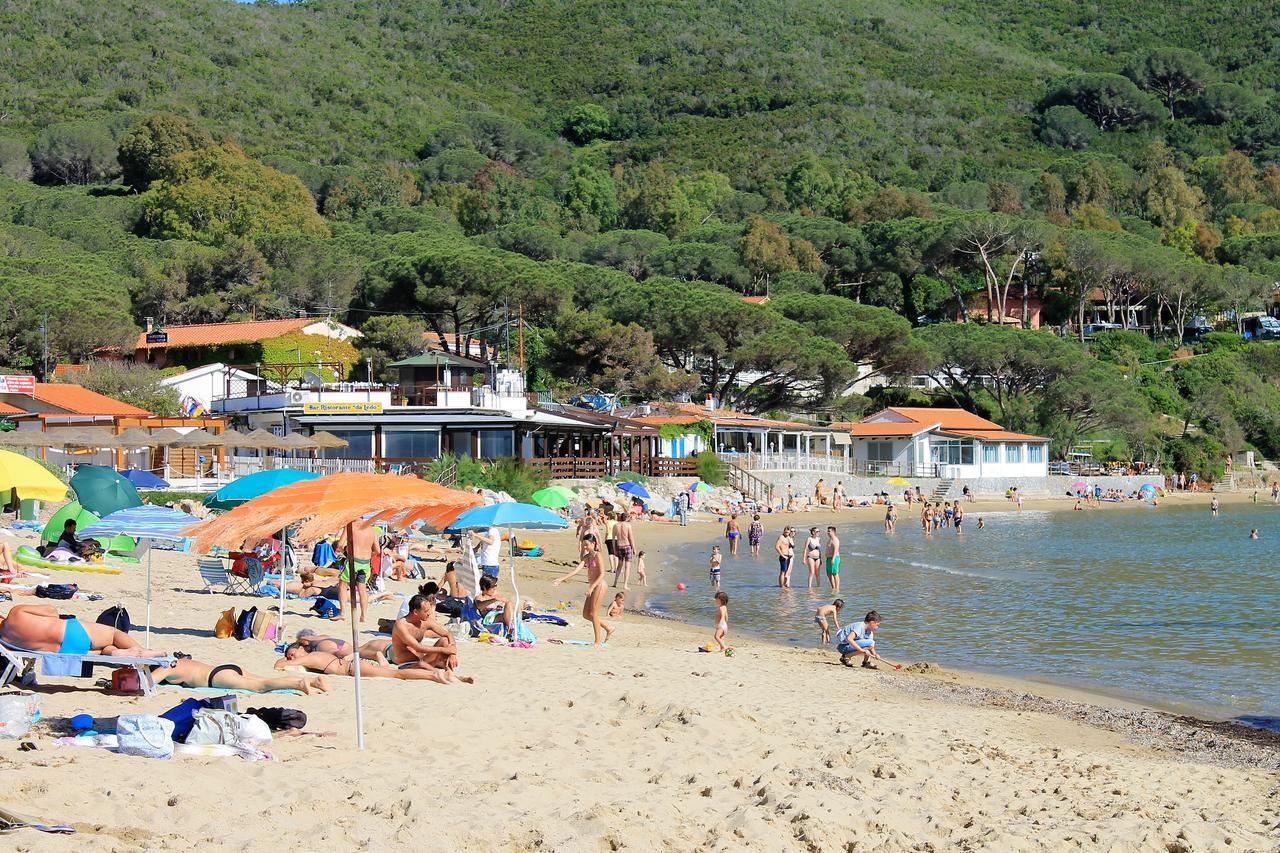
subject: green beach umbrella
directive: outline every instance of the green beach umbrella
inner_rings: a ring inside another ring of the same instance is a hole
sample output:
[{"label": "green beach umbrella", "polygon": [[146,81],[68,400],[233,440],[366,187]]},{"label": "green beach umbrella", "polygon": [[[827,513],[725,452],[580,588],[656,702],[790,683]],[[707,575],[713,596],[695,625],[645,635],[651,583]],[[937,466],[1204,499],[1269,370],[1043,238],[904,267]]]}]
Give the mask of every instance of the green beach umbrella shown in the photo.
[{"label": "green beach umbrella", "polygon": [[101,517],[123,509],[140,506],[143,502],[138,493],[135,486],[112,468],[94,465],[81,465],[71,479],[70,484],[81,506]]},{"label": "green beach umbrella", "polygon": [[[53,514],[41,535],[41,541],[45,543],[54,542],[60,537],[66,520],[70,519],[76,521],[77,531],[82,531],[87,527],[99,521],[99,516],[83,507],[78,501],[72,501],[62,507]],[[135,549],[136,545],[133,539],[127,536],[91,537],[98,540],[107,552],[129,552]]]},{"label": "green beach umbrella", "polygon": [[540,507],[551,509],[567,507],[572,496],[571,491],[567,497],[565,488],[550,487],[533,492],[531,496],[533,502]]}]

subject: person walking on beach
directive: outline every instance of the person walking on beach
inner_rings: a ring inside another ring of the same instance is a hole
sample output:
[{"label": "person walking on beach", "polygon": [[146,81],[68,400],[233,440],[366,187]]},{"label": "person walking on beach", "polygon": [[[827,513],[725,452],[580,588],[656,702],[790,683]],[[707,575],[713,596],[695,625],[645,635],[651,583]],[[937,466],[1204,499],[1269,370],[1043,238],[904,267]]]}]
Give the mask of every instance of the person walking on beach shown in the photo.
[{"label": "person walking on beach", "polygon": [[780,588],[789,588],[791,571],[794,558],[795,545],[794,538],[794,528],[788,526],[783,529],[775,543],[775,550],[777,554],[779,563],[779,571],[778,584]]},{"label": "person walking on beach", "polygon": [[[369,601],[366,583],[370,576],[373,555],[377,547],[377,535],[372,525],[362,522],[351,526],[353,534],[352,541],[348,542],[345,528],[339,540],[337,550],[344,555],[344,564],[339,576],[339,615],[335,620],[345,620],[348,610],[358,610],[358,623],[362,623],[366,620]],[[353,574],[357,601],[353,603],[350,599]]]},{"label": "person walking on beach", "polygon": [[826,505],[825,489],[823,478],[819,478],[815,485],[814,494],[814,500],[815,506],[820,507]]},{"label": "person walking on beach", "polygon": [[757,557],[760,555],[760,548],[764,530],[759,513],[755,513],[749,525],[748,534],[748,539],[751,555]]},{"label": "person walking on beach", "polygon": [[635,552],[635,546],[632,523],[627,515],[621,515],[615,526],[614,534],[615,538],[615,552],[617,556],[617,567],[615,573],[615,580],[613,586],[617,587],[620,577],[623,584],[623,589],[628,590],[629,586],[631,567]]},{"label": "person walking on beach", "polygon": [[1271,497],[1274,503],[1280,504],[1280,480],[1273,480],[1271,484]]},{"label": "person walking on beach", "polygon": [[1211,499],[1210,505],[1211,511],[1211,516],[1216,518],[1219,514],[1219,499],[1215,494]]},{"label": "person walking on beach", "polygon": [[[592,624],[594,644],[598,646],[607,642],[612,633],[612,628],[600,619],[599,611],[606,587],[597,538],[595,534],[590,534],[584,538],[582,545],[582,560],[588,572],[588,588],[584,602],[582,616]],[[605,635],[602,641],[601,632]]]},{"label": "person walking on beach", "polygon": [[726,645],[728,625],[728,609],[729,597],[727,593],[719,591],[714,594],[714,600],[717,604],[717,621],[713,638],[720,650],[727,656],[731,656],[732,648]]},{"label": "person walking on beach", "polygon": [[636,561],[637,579],[642,587],[647,587],[647,578],[645,562],[645,551],[638,551],[636,555]]},{"label": "person walking on beach", "polygon": [[686,491],[681,491],[677,498],[677,511],[681,526],[688,526],[690,503],[689,493]]},{"label": "person walking on beach", "polygon": [[831,639],[830,626],[833,625],[839,631],[839,615],[844,606],[844,600],[837,598],[831,604],[819,606],[815,613],[814,621],[818,624],[821,633],[820,642],[823,647],[827,646]]},{"label": "person walking on beach", "polygon": [[810,588],[819,585],[819,573],[821,569],[822,557],[822,545],[819,535],[819,528],[811,527],[809,531],[809,537],[806,542],[804,551],[806,564],[808,571],[808,581],[806,585]]},{"label": "person walking on beach", "polygon": [[840,590],[840,541],[834,526],[828,526],[825,560],[825,567],[830,589],[835,592]]},{"label": "person walking on beach", "polygon": [[719,589],[721,580],[722,558],[721,550],[719,545],[713,545],[709,561],[709,578],[713,589]]},{"label": "person walking on beach", "polygon": [[844,489],[842,481],[838,481],[833,488],[832,501],[832,510],[835,511],[843,507],[844,503]]}]

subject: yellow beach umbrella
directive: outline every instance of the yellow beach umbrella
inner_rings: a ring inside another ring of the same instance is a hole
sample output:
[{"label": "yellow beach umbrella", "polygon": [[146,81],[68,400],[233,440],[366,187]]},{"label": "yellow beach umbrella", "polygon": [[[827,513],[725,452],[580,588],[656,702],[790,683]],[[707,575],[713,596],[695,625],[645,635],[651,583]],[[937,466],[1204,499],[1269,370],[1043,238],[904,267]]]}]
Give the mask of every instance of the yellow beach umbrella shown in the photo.
[{"label": "yellow beach umbrella", "polygon": [[12,490],[20,500],[39,500],[53,502],[64,500],[66,496],[68,487],[51,472],[34,459],[11,451],[0,450],[0,491]]},{"label": "yellow beach umbrella", "polygon": [[886,485],[901,486],[911,486],[910,482],[906,479],[900,476],[896,476],[886,480]]}]

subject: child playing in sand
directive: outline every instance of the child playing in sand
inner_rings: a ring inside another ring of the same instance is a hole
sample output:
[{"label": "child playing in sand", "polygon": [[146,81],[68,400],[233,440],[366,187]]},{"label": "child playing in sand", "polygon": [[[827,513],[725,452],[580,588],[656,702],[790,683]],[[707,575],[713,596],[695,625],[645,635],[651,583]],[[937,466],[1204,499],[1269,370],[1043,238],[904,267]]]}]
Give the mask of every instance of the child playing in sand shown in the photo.
[{"label": "child playing in sand", "polygon": [[837,647],[842,665],[853,667],[852,658],[862,655],[862,668],[879,669],[871,660],[880,658],[875,649],[874,633],[881,621],[878,613],[873,610],[866,614],[863,621],[850,624],[836,633]]},{"label": "child playing in sand", "polygon": [[618,592],[615,596],[607,611],[606,615],[611,618],[621,616],[624,610],[624,593]]},{"label": "child playing in sand", "polygon": [[728,656],[732,653],[732,649],[726,645],[728,622],[727,624],[729,595],[722,591],[715,594],[714,599],[717,604],[717,622],[714,634],[714,639],[720,650]]},{"label": "child playing in sand", "polygon": [[710,579],[713,589],[719,589],[721,578],[721,573],[722,557],[719,545],[713,545],[709,561]]},{"label": "child playing in sand", "polygon": [[843,599],[836,599],[832,604],[820,606],[816,609],[814,620],[819,626],[821,633],[821,645],[826,647],[830,642],[829,621],[839,630],[839,614],[844,605]]},{"label": "child playing in sand", "polygon": [[647,579],[645,561],[645,551],[638,551],[636,558],[636,566],[639,582],[641,586],[647,586]]}]

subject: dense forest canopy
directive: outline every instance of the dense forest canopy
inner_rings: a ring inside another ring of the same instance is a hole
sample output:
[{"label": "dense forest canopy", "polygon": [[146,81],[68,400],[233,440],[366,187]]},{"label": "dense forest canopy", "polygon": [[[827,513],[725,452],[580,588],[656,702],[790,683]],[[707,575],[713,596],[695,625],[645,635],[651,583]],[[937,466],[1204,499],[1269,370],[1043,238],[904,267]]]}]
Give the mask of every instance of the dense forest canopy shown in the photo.
[{"label": "dense forest canopy", "polygon": [[[366,332],[365,349],[377,368],[455,330],[500,341],[513,316],[522,319],[534,383],[563,390],[594,387],[640,398],[708,390],[728,405],[835,420],[908,393],[882,389],[874,402],[849,391],[856,376],[931,375],[944,386],[935,396],[1056,437],[1059,449],[1090,437],[1110,440],[1115,455],[1166,456],[1209,472],[1225,451],[1249,446],[1280,454],[1280,395],[1268,372],[1271,346],[1240,341],[1246,316],[1268,308],[1280,270],[1280,10],[1268,3],[1035,2],[676,2],[307,2],[251,5],[212,0],[115,3],[18,0],[0,8],[4,66],[0,88],[0,358],[12,369],[36,364],[46,310],[54,358],[79,360],[131,338],[145,316],[178,323],[310,313],[339,315]],[[1205,316],[1224,330],[1186,347],[1180,339]],[[1080,340],[1096,311],[1125,329]],[[1032,296],[1057,334],[1024,328]]]}]

